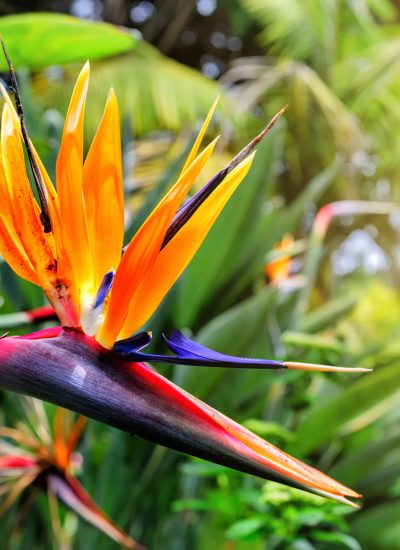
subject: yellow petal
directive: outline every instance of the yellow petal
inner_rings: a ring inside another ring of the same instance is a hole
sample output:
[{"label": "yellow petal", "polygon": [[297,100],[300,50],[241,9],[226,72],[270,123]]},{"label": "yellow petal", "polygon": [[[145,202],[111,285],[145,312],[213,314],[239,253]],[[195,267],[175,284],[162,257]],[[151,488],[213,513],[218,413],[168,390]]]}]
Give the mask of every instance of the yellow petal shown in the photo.
[{"label": "yellow petal", "polygon": [[251,155],[237,166],[205,201],[188,221],[159,253],[152,271],[141,283],[130,303],[128,314],[119,336],[120,339],[127,338],[144,324],[154,312],[160,302],[191,260],[201,244],[226,203],[248,172],[254,155]]},{"label": "yellow petal", "polygon": [[124,211],[122,177],[122,166],[119,115],[117,100],[112,89],[108,97],[103,117],[84,164],[83,179],[83,189],[88,223],[89,243],[92,257],[94,261],[94,280],[95,290],[99,287],[106,272],[112,267],[116,269],[121,258],[124,234]]},{"label": "yellow petal", "polygon": [[58,269],[60,278],[64,279],[73,278],[75,288],[82,299],[84,294],[93,292],[93,278],[92,264],[89,247],[85,208],[82,188],[83,166],[83,132],[84,112],[89,76],[89,64],[87,63],[81,71],[74,89],[66,119],[56,167],[57,190],[59,202],[60,218],[63,247],[58,256]]},{"label": "yellow petal", "polygon": [[177,209],[181,204],[194,181],[206,163],[214,148],[216,141],[215,139],[194,161],[148,217],[131,241],[122,258],[116,273],[111,293],[109,306],[106,316],[98,341],[104,346],[110,348],[114,343],[122,327],[127,314],[129,302],[134,299],[135,292],[142,281],[147,279],[152,270],[153,265],[158,255],[167,230]]},{"label": "yellow petal", "polygon": [[194,160],[196,158],[199,148],[204,137],[206,131],[209,125],[216,108],[219,98],[217,97],[211,107],[201,128],[193,146],[188,156],[184,166],[181,172],[182,175]]}]

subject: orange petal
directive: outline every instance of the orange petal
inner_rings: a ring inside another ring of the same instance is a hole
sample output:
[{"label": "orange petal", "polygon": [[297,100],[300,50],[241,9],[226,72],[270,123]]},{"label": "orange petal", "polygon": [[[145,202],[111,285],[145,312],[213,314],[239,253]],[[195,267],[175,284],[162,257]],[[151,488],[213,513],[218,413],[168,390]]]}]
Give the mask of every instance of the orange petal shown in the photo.
[{"label": "orange petal", "polygon": [[43,231],[43,228],[39,219],[39,208],[33,196],[27,174],[23,150],[18,128],[7,102],[3,108],[1,135],[1,149],[5,183],[6,187],[5,193],[8,198],[9,228],[13,227],[26,254],[41,284],[45,289],[48,285],[48,281],[54,276],[56,268],[53,255]]},{"label": "orange petal", "polygon": [[64,254],[58,256],[58,269],[60,278],[67,279],[72,276],[76,290],[80,295],[93,292],[92,264],[90,255],[86,217],[82,188],[83,166],[83,134],[84,112],[89,76],[89,65],[88,62],[83,68],[77,80],[72,96],[65,122],[61,145],[57,161],[56,170],[57,190],[59,202],[61,230]]},{"label": "orange petal", "polygon": [[66,436],[66,431],[67,415],[72,414],[61,408],[57,408],[55,413],[53,425],[54,437],[54,454],[57,465],[63,470],[66,470],[68,466],[69,458],[67,451]]},{"label": "orange petal", "polygon": [[35,284],[39,285],[39,281],[35,272],[19,240],[16,240],[14,234],[10,233],[1,216],[0,218],[0,252],[4,259],[10,266],[17,275]]},{"label": "orange petal", "polygon": [[[28,138],[31,149],[39,169],[46,192],[52,227],[52,232],[43,234],[52,250],[53,256],[56,257],[62,255],[62,245],[58,199],[57,193],[51,180],[31,140]],[[11,112],[14,119],[14,123],[17,128],[21,138],[22,138],[22,133],[20,121],[18,115],[10,97],[3,85],[0,82],[0,91]]]},{"label": "orange petal", "polygon": [[4,259],[19,276],[35,284],[39,284],[38,278],[32,265],[23,247],[19,237],[15,229],[11,213],[12,206],[2,162],[0,154],[0,194],[1,198],[0,207],[0,252]]},{"label": "orange petal", "polygon": [[153,211],[143,224],[131,241],[122,258],[116,273],[111,293],[109,307],[98,341],[104,346],[110,348],[114,343],[124,323],[127,314],[129,301],[133,299],[137,288],[143,280],[147,279],[157,258],[168,227],[177,209],[180,205],[194,181],[206,163],[214,148],[216,141],[215,139],[195,160]]},{"label": "orange petal", "polygon": [[119,335],[120,339],[127,338],[145,323],[154,312],[160,302],[191,260],[201,244],[226,203],[248,172],[254,155],[251,155],[237,166],[205,201],[165,247],[159,253],[152,271],[141,283],[130,303],[127,318]]},{"label": "orange petal", "polygon": [[67,447],[68,459],[74,451],[76,447],[84,429],[87,424],[87,418],[83,416],[80,416],[77,421],[73,425],[69,435],[67,439]]},{"label": "orange petal", "polygon": [[[29,138],[29,142],[31,149],[40,171],[47,195],[49,203],[50,214],[52,218],[52,224],[54,224],[54,214],[53,210],[55,209],[58,215],[58,199],[57,194],[49,176],[31,140]],[[22,132],[19,118],[12,101],[4,86],[0,83],[0,91],[5,101],[9,107],[21,137],[22,137]],[[57,233],[57,229],[53,227],[54,233]]]},{"label": "orange petal", "polygon": [[209,125],[216,108],[219,98],[217,97],[211,107],[201,128],[193,146],[188,156],[184,166],[181,172],[181,176],[184,173],[196,157],[200,146],[203,139],[206,131]]},{"label": "orange petal", "polygon": [[84,164],[83,177],[83,189],[88,223],[89,243],[92,257],[94,261],[94,280],[95,290],[99,287],[105,274],[112,266],[115,270],[119,263],[122,252],[124,232],[124,215],[121,148],[118,104],[113,90],[111,90],[106,104],[104,114]]},{"label": "orange petal", "polygon": [[[42,286],[48,299],[53,305],[61,321],[64,326],[75,326],[79,324],[79,305],[77,293],[72,281],[72,270],[69,257],[65,252],[62,237],[57,195],[53,185],[32,143],[30,142],[31,149],[39,168],[46,191],[53,232],[45,233],[37,228],[37,224],[31,226],[27,233],[21,230],[22,219],[19,215],[18,205],[12,199],[15,190],[12,186],[8,187],[5,176],[0,178],[3,183],[2,195],[5,199],[2,203],[2,210],[7,212],[7,216],[3,216],[3,221],[8,229],[8,234],[3,233],[3,244],[6,248],[7,260],[16,272],[30,281]],[[23,238],[30,235],[32,226],[41,237],[41,244],[35,250],[43,249],[51,259],[42,268],[34,267],[29,258],[28,250],[24,249]],[[0,88],[12,117],[14,127],[21,138],[21,127],[19,118],[10,98],[1,85]],[[24,164],[25,177],[24,189],[33,202],[33,210],[39,220],[39,208],[32,196],[29,183],[26,176],[26,169]],[[19,160],[21,164],[21,157],[22,145],[16,140],[20,149]],[[15,250],[10,245],[10,238],[14,240]],[[19,257],[19,267],[14,259]],[[53,260],[57,258],[57,270]],[[41,229],[43,224],[38,220],[38,224]],[[35,275],[31,272],[36,270]]]}]

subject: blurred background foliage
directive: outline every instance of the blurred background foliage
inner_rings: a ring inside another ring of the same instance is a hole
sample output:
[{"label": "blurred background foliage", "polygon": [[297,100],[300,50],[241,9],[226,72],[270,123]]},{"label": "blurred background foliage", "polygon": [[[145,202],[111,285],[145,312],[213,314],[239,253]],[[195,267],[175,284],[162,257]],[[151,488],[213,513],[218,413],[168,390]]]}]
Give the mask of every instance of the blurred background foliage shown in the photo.
[{"label": "blurred background foliage", "polygon": [[[218,93],[221,105],[210,134],[223,133],[219,147],[205,179],[217,170],[287,102],[289,111],[258,150],[254,166],[191,264],[149,324],[156,336],[175,327],[185,330],[198,341],[223,352],[373,368],[375,373],[361,377],[177,367],[160,367],[172,380],[289,452],[323,470],[364,494],[362,510],[355,511],[309,495],[183,456],[90,421],[80,447],[85,464],[80,479],[99,505],[136,539],[152,548],[184,549],[188,548],[321,550],[335,548],[393,550],[400,547],[400,475],[399,212],[395,205],[399,197],[400,59],[400,4],[394,0],[141,0],[73,0],[0,1],[0,29],[19,74],[30,134],[52,173],[68,101],[78,69],[87,58],[93,65],[86,119],[89,140],[97,126],[109,86],[114,85],[121,105],[128,239],[178,173],[197,126]],[[21,500],[0,520],[2,536],[9,548],[54,548],[47,499],[44,493],[21,523]],[[0,266],[2,315],[44,304],[40,290],[17,278],[3,262]],[[83,549],[116,547],[103,535],[64,512],[65,548]],[[1,422],[9,426],[21,413],[13,395],[1,393]],[[15,329],[3,316],[2,327],[17,332],[33,330],[31,326]]]}]

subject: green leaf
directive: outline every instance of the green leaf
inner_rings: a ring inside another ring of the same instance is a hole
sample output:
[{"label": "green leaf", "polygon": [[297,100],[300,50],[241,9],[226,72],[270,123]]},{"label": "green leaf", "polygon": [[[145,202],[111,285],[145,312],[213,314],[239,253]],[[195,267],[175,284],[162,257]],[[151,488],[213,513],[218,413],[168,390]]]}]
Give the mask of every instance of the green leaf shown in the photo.
[{"label": "green leaf", "polygon": [[348,548],[350,550],[362,550],[362,548],[358,541],[353,537],[344,533],[339,532],[335,531],[334,532],[318,531],[314,531],[313,534],[314,538],[318,541],[334,544],[339,544],[340,546]]},{"label": "green leaf", "polygon": [[315,349],[326,351],[332,351],[339,353],[343,350],[343,346],[336,340],[331,337],[317,335],[313,335],[292,331],[288,331],[283,334],[283,340],[284,344],[312,350]]},{"label": "green leaf", "polygon": [[[15,68],[26,67],[32,69],[38,69],[53,65],[64,65],[69,63],[106,58],[128,52],[134,49],[139,40],[132,34],[121,30],[112,25],[105,23],[85,21],[68,15],[52,13],[24,13],[23,14],[0,17],[0,31],[13,64]],[[4,55],[0,58],[0,70],[6,72],[8,68]]]},{"label": "green leaf", "polygon": [[274,301],[276,292],[274,289],[267,287],[215,318],[202,328],[202,330],[196,335],[196,340],[200,343],[222,352],[238,355],[245,352],[254,341],[262,336],[261,332],[261,328],[265,322],[268,311]]},{"label": "green leaf", "polygon": [[381,504],[365,511],[361,514],[354,516],[351,527],[351,532],[359,541],[362,548],[370,548],[376,550],[396,550],[400,549],[400,524],[399,520],[400,514],[400,503],[394,501]]},{"label": "green leaf", "polygon": [[399,363],[397,362],[371,373],[360,376],[356,381],[326,402],[320,400],[320,405],[312,409],[300,425],[297,431],[297,438],[289,450],[288,453],[296,453],[296,456],[303,456],[311,452],[323,444],[336,438],[341,434],[350,433],[370,424],[385,413],[392,402],[396,400],[400,392]]},{"label": "green leaf", "polygon": [[350,486],[359,485],[371,474],[377,471],[381,471],[387,469],[388,456],[391,454],[396,455],[396,450],[400,449],[400,432],[389,436],[385,430],[381,437],[376,440],[368,442],[355,451],[346,455],[330,472],[333,477],[341,480]]},{"label": "green leaf", "polygon": [[297,328],[302,331],[310,333],[318,332],[328,327],[332,327],[338,321],[352,310],[356,306],[358,299],[352,295],[345,295],[334,299],[313,310],[302,316],[299,320]]},{"label": "green leaf", "polygon": [[227,538],[233,540],[239,540],[248,538],[250,535],[254,535],[258,531],[265,525],[265,518],[250,518],[238,521],[234,523],[227,529],[226,534]]}]

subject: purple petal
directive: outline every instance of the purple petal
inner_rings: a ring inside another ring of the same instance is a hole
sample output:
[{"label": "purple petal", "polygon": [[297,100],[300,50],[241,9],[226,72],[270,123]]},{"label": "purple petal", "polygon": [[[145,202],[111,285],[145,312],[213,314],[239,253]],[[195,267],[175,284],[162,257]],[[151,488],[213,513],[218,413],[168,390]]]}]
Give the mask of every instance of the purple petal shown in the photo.
[{"label": "purple petal", "polygon": [[181,228],[191,217],[199,207],[225,178],[229,172],[227,167],[219,172],[201,189],[179,208],[170,225],[165,236],[162,246],[163,249]]},{"label": "purple petal", "polygon": [[175,355],[152,354],[138,351],[140,349],[136,346],[131,347],[129,340],[119,342],[114,346],[114,351],[131,359],[137,361],[150,361],[199,366],[232,367],[271,369],[278,369],[285,368],[284,364],[279,361],[239,357],[223,354],[210,349],[191,340],[178,331],[174,331],[169,339],[163,336],[169,348]]}]

